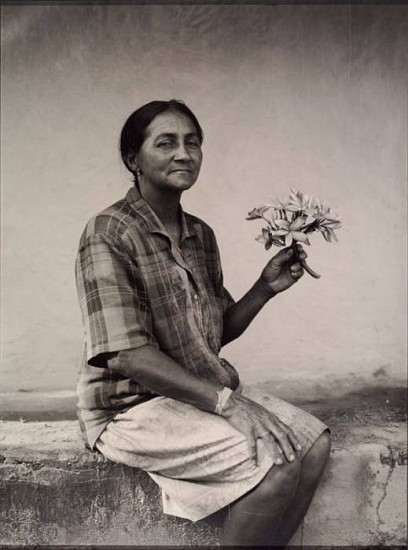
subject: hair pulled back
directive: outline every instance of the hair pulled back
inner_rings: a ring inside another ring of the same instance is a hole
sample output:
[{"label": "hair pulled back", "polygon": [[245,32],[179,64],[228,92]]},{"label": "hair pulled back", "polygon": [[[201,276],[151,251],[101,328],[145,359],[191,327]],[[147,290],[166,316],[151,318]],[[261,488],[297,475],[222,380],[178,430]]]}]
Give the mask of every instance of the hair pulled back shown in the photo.
[{"label": "hair pulled back", "polygon": [[160,114],[167,111],[177,112],[185,115],[190,118],[196,129],[201,144],[203,141],[203,131],[195,115],[183,101],[172,99],[169,101],[160,101],[158,100],[147,103],[132,113],[126,121],[122,129],[120,137],[120,149],[121,157],[127,169],[133,174],[135,183],[138,186],[138,177],[135,171],[129,164],[128,160],[130,155],[138,153],[145,139],[145,131],[154,118]]}]

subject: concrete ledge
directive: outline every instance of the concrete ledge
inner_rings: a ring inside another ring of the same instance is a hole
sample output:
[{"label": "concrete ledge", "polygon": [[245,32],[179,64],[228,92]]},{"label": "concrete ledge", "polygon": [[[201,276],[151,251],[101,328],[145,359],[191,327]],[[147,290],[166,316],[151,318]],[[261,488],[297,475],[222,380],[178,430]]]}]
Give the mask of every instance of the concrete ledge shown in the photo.
[{"label": "concrete ledge", "polygon": [[[162,515],[159,491],[148,475],[140,471],[111,463],[98,454],[85,451],[76,421],[36,422],[0,422],[0,543],[18,545],[187,545],[194,546],[216,544],[222,516],[218,515],[197,523]],[[382,426],[338,421],[335,427],[332,422],[334,442],[330,464],[304,523],[292,543],[301,546],[336,545],[340,546],[373,545],[397,545],[406,543],[406,466],[383,462],[392,449],[406,449],[406,431],[403,422],[388,422]]]}]

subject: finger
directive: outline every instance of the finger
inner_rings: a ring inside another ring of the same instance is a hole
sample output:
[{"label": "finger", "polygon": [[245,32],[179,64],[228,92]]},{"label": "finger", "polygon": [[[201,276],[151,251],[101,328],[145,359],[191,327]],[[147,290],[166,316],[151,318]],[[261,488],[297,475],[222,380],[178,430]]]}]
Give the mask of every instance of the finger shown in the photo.
[{"label": "finger", "polygon": [[302,267],[301,266],[297,267],[293,267],[293,265],[290,269],[291,276],[296,280],[300,279],[304,273],[304,271]]},{"label": "finger", "polygon": [[294,449],[289,439],[287,434],[279,427],[275,426],[274,428],[273,435],[274,438],[283,451],[284,456],[289,462],[293,462],[295,460],[295,456]]},{"label": "finger", "polygon": [[105,354],[106,359],[106,363],[109,369],[113,371],[117,370],[115,369],[120,369],[121,365],[121,362],[118,356],[118,353],[110,354],[106,353],[108,354]]},{"label": "finger", "polygon": [[297,255],[301,260],[305,260],[307,258],[307,254],[305,250],[304,249],[301,244],[297,243],[296,245],[297,251]]},{"label": "finger", "polygon": [[274,464],[281,465],[283,464],[282,456],[283,452],[282,450],[271,433],[268,432],[263,435],[261,439],[273,461]]},{"label": "finger", "polygon": [[302,445],[301,445],[299,440],[291,428],[278,419],[278,422],[283,432],[285,432],[292,446],[296,451],[300,451],[302,449]]},{"label": "finger", "polygon": [[287,262],[292,258],[294,253],[293,249],[289,248],[285,248],[277,253],[272,259],[271,261],[275,266],[279,266],[283,265]]},{"label": "finger", "polygon": [[302,445],[301,445],[299,440],[290,427],[286,426],[287,434],[289,440],[291,444],[296,451],[301,451],[302,449]]},{"label": "finger", "polygon": [[247,441],[250,457],[252,461],[253,459],[258,466],[258,462],[257,458],[258,456],[257,449],[257,445],[256,436],[253,432],[252,429],[245,434]]},{"label": "finger", "polygon": [[290,266],[290,271],[293,272],[297,272],[302,270],[302,267],[300,263],[298,261]]}]

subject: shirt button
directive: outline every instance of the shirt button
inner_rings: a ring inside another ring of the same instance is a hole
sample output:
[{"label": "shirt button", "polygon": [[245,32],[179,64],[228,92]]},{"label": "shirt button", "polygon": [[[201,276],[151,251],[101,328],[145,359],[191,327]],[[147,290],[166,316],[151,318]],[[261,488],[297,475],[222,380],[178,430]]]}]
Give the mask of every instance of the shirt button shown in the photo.
[{"label": "shirt button", "polygon": [[198,300],[198,295],[196,294],[193,295],[193,300],[196,301]]}]

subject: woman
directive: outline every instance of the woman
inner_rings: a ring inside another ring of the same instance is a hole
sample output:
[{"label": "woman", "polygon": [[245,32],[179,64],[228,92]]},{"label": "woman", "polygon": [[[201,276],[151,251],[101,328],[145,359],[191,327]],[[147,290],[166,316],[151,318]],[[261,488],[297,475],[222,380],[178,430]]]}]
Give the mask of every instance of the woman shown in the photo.
[{"label": "woman", "polygon": [[[196,521],[229,506],[220,541],[222,545],[284,545],[288,542],[306,513],[329,456],[330,444],[327,427],[317,419],[285,402],[271,396],[266,408],[243,395],[236,370],[218,355],[221,347],[239,336],[268,301],[297,282],[303,275],[302,267],[291,249],[284,249],[271,259],[251,289],[236,304],[224,287],[217,246],[212,229],[201,220],[184,212],[180,205],[181,194],[195,184],[201,167],[203,132],[195,116],[184,103],[174,100],[151,102],[134,112],[124,125],[121,136],[121,158],[134,177],[135,185],[123,199],[99,214],[88,223],[81,240],[76,266],[78,292],[83,314],[86,342],[86,355],[78,385],[80,423],[88,445],[112,460],[146,470],[162,489],[164,512]],[[299,246],[300,260],[307,256]]]}]

